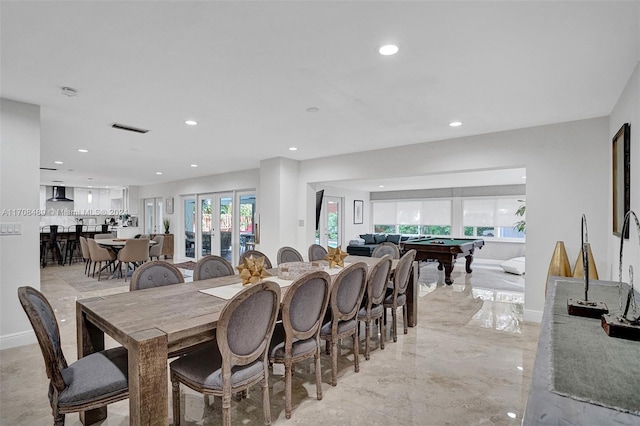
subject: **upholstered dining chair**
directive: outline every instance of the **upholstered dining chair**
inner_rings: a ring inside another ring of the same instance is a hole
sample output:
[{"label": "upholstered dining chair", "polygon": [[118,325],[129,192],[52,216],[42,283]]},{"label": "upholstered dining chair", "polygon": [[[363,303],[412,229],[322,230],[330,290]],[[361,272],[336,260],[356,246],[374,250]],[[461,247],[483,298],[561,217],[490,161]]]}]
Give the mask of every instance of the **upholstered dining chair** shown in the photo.
[{"label": "upholstered dining chair", "polygon": [[359,372],[359,346],[357,332],[357,316],[362,300],[366,285],[367,273],[367,265],[363,262],[356,262],[343,269],[335,279],[331,290],[330,301],[331,319],[321,327],[320,338],[326,342],[332,357],[332,375],[331,382],[332,386],[337,386],[337,372],[339,341],[345,337],[352,336],[353,343],[354,363],[355,372]]},{"label": "upholstered dining chair", "polygon": [[365,359],[370,360],[370,337],[371,325],[374,320],[377,320],[376,335],[379,330],[379,341],[380,349],[384,350],[384,325],[382,320],[384,312],[384,308],[383,304],[392,265],[392,257],[389,255],[384,255],[379,262],[372,266],[368,274],[366,291],[365,296],[357,317],[358,321],[365,323]]},{"label": "upholstered dining chair", "polygon": [[292,407],[292,386],[293,364],[311,357],[315,358],[316,389],[318,401],[322,399],[322,395],[319,333],[328,303],[331,281],[329,274],[323,271],[317,271],[304,275],[292,283],[284,297],[281,306],[281,312],[282,322],[277,323],[271,342],[270,354],[269,358],[271,363],[280,363],[285,365],[285,415],[287,419],[291,417]]},{"label": "upholstered dining chair", "polygon": [[126,264],[125,277],[125,283],[129,272],[129,265],[133,263],[132,269],[134,269],[138,266],[137,263],[142,263],[147,261],[149,257],[149,239],[128,239],[125,243],[124,247],[119,251],[117,257],[120,263],[120,270],[122,266],[122,262]]},{"label": "upholstered dining chair", "polygon": [[396,266],[393,277],[393,289],[388,289],[383,305],[385,312],[385,325],[386,323],[386,310],[391,308],[392,316],[392,333],[393,341],[397,343],[397,309],[402,306],[403,314],[404,334],[408,334],[408,324],[406,298],[406,292],[412,266],[416,256],[416,250],[412,249],[404,254]]},{"label": "upholstered dining chair", "polygon": [[193,279],[195,281],[232,275],[235,273],[233,266],[225,259],[219,256],[213,255],[208,255],[199,260],[194,268]]},{"label": "upholstered dining chair", "polygon": [[149,257],[152,261],[155,256],[157,261],[162,254],[163,247],[164,243],[164,236],[160,234],[156,234],[153,239],[157,243],[154,245],[149,247]]},{"label": "upholstered dining chair", "polygon": [[88,275],[90,270],[91,263],[92,263],[90,255],[89,247],[87,241],[87,240],[84,236],[80,236],[80,246],[82,254],[85,264],[85,275]]},{"label": "upholstered dining chair", "polygon": [[385,255],[390,255],[394,259],[400,259],[400,253],[399,249],[397,245],[391,242],[384,242],[376,246],[372,252],[371,257],[377,258],[381,258]]},{"label": "upholstered dining chair", "polygon": [[184,277],[177,267],[165,261],[156,260],[147,262],[137,267],[132,276],[130,283],[130,291],[140,290],[142,289],[158,287],[175,284],[184,283]]},{"label": "upholstered dining chair", "polygon": [[245,258],[252,256],[255,258],[262,257],[265,259],[264,262],[264,267],[268,269],[272,269],[272,264],[268,257],[263,253],[257,250],[247,250],[240,255],[240,259],[239,260],[241,265],[243,263]]},{"label": "upholstered dining chair", "polygon": [[303,257],[295,248],[284,246],[279,249],[277,255],[277,261],[278,265],[282,263],[303,261]]},{"label": "upholstered dining chair", "polygon": [[50,381],[48,393],[54,419],[54,426],[64,426],[65,414],[84,411],[103,407],[110,403],[128,399],[128,355],[126,349],[119,347],[91,354],[68,365],[62,349],[59,327],[53,309],[44,295],[35,289],[27,286],[18,288],[18,298],[33,328],[43,355],[47,374]]},{"label": "upholstered dining chair", "polygon": [[311,261],[324,260],[328,252],[327,251],[323,246],[316,244],[312,244],[308,249],[308,255],[309,261]]},{"label": "upholstered dining chair", "polygon": [[116,260],[116,256],[111,250],[101,247],[96,243],[95,239],[86,239],[88,246],[91,260],[93,264],[93,270],[92,277],[95,277],[95,270],[98,265],[98,281],[100,281],[103,268],[102,267],[102,262],[107,262],[107,265],[105,267],[113,265],[114,261]]},{"label": "upholstered dining chair", "polygon": [[272,281],[264,281],[244,288],[223,307],[218,322],[215,342],[185,355],[169,363],[172,388],[174,426],[181,424],[180,382],[199,393],[222,397],[222,425],[229,426],[231,421],[230,414],[231,396],[236,393],[243,392],[257,383],[261,383],[264,421],[265,425],[271,423],[268,380],[268,350],[280,304],[280,286]]}]

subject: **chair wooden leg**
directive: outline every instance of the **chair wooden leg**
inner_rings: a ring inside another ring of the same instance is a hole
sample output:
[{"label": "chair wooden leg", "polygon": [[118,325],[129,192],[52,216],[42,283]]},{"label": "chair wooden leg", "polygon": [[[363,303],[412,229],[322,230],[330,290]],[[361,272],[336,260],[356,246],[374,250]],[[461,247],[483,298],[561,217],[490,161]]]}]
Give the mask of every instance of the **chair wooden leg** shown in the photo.
[{"label": "chair wooden leg", "polygon": [[102,261],[99,261],[98,264],[98,281],[102,280],[101,279],[102,265]]},{"label": "chair wooden leg", "polygon": [[397,308],[392,308],[392,329],[393,341],[397,343]]},{"label": "chair wooden leg", "polygon": [[[264,420],[264,425],[270,425],[271,423],[270,401],[269,397],[268,376],[269,372],[267,368],[265,368],[264,375],[262,382],[262,397]],[[291,383],[289,386],[289,390],[291,390]],[[290,373],[289,378],[292,378]],[[290,368],[290,372],[291,373],[291,366]]]},{"label": "chair wooden leg", "polygon": [[64,426],[65,422],[65,414],[61,414],[59,412],[56,416],[56,414],[54,414],[54,426]]},{"label": "chair wooden leg", "polygon": [[370,332],[371,324],[369,320],[365,320],[365,359],[368,360],[370,359]]},{"label": "chair wooden leg", "polygon": [[336,387],[337,383],[337,367],[338,349],[337,340],[332,340],[331,348],[332,364],[332,374],[331,385]]},{"label": "chair wooden leg", "polygon": [[317,393],[317,399],[321,401],[323,397],[322,393],[321,372],[320,352],[320,349],[318,346],[318,349],[315,355],[314,354],[315,362],[316,385]]},{"label": "chair wooden leg", "polygon": [[292,364],[290,360],[286,360],[285,363],[285,415],[287,419],[291,418],[292,406]]},{"label": "chair wooden leg", "polygon": [[222,420],[223,426],[230,426],[230,415],[231,395],[226,393],[222,396]]},{"label": "chair wooden leg", "polygon": [[172,375],[171,379],[172,383],[172,391],[173,413],[173,426],[179,426],[181,422],[180,396],[180,384]]},{"label": "chair wooden leg", "polygon": [[404,330],[404,334],[408,334],[408,322],[407,315],[408,317],[407,308],[407,304],[403,305],[403,318]]},{"label": "chair wooden leg", "polygon": [[379,341],[380,349],[383,350],[385,349],[385,331],[384,324],[381,318],[377,320],[377,325],[376,329],[380,328],[379,329]]},{"label": "chair wooden leg", "polygon": [[359,343],[358,338],[356,333],[354,333],[352,338],[353,340],[353,347],[355,366],[354,364],[355,372],[359,372]]}]

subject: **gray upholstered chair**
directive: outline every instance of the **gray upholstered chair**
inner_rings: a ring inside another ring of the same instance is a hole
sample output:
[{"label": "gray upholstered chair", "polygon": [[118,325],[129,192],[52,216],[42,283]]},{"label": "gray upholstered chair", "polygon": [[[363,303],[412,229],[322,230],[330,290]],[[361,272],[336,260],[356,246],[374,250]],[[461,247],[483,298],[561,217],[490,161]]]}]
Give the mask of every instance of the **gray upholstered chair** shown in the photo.
[{"label": "gray upholstered chair", "polygon": [[182,274],[177,267],[165,261],[161,261],[149,261],[136,268],[132,276],[130,283],[130,291],[138,290],[175,284],[184,283],[184,279]]},{"label": "gray upholstered chair", "polygon": [[149,239],[130,239],[125,242],[124,247],[118,252],[118,259],[120,262],[120,270],[123,262],[126,264],[125,277],[125,283],[127,279],[129,271],[129,265],[132,264],[132,269],[134,269],[140,264],[147,261],[149,257]]},{"label": "gray upholstered chair", "polygon": [[264,262],[264,267],[268,269],[272,269],[272,264],[267,256],[263,253],[259,251],[255,250],[250,250],[243,252],[240,256],[240,257],[239,261],[241,265],[243,263],[245,258],[252,256],[255,258],[262,257],[265,259]]},{"label": "gray upholstered chair", "polygon": [[284,246],[279,249],[277,255],[277,261],[278,265],[282,263],[293,262],[299,262],[304,260],[302,256],[295,248]]},{"label": "gray upholstered chair", "polygon": [[290,418],[292,409],[292,373],[293,364],[311,357],[315,357],[315,367],[317,399],[321,401],[322,397],[319,333],[328,303],[331,280],[329,274],[323,271],[317,271],[304,275],[292,283],[282,301],[281,313],[282,321],[277,323],[271,342],[270,357],[270,362],[285,364],[285,412],[286,418]]},{"label": "gray upholstered chair", "polygon": [[361,308],[358,313],[358,321],[365,321],[365,359],[370,360],[370,333],[372,321],[376,320],[379,327],[379,344],[381,349],[384,349],[384,327],[382,319],[384,312],[384,308],[383,304],[389,279],[392,263],[392,259],[390,255],[384,255],[379,262],[372,266],[368,274],[366,291]]},{"label": "gray upholstered chair", "polygon": [[331,348],[330,352],[332,357],[332,376],[331,383],[333,387],[337,385],[338,344],[341,339],[352,335],[355,371],[359,373],[359,348],[357,332],[357,316],[366,286],[367,266],[364,262],[357,262],[348,266],[341,271],[335,279],[332,287],[330,299],[331,319],[321,327],[320,338],[327,342],[327,349]]},{"label": "gray upholstered chair", "polygon": [[84,411],[103,407],[110,403],[128,398],[128,357],[126,349],[119,347],[91,354],[68,365],[62,350],[59,328],[53,309],[43,294],[31,287],[19,287],[18,292],[19,300],[33,328],[43,355],[47,374],[50,381],[48,393],[54,419],[54,426],[64,426],[65,414]]},{"label": "gray upholstered chair", "polygon": [[416,250],[410,250],[403,255],[396,266],[393,277],[393,289],[388,289],[384,300],[385,320],[386,325],[386,310],[391,308],[392,314],[392,333],[393,341],[397,342],[397,308],[402,307],[403,311],[404,334],[408,334],[408,325],[406,301],[406,292],[411,271],[416,254]]},{"label": "gray upholstered chair", "polygon": [[158,234],[154,236],[153,240],[156,241],[156,244],[149,247],[149,257],[152,261],[154,257],[158,260],[159,260],[159,258],[162,254],[164,242],[164,236],[160,234]]},{"label": "gray upholstered chair", "polygon": [[180,383],[206,395],[218,396],[222,398],[222,425],[230,426],[230,412],[231,396],[236,393],[243,392],[253,385],[261,382],[264,420],[265,425],[271,423],[268,380],[269,375],[268,362],[268,350],[280,304],[280,286],[272,281],[265,281],[245,288],[229,301],[221,311],[217,326],[215,342],[177,359],[170,363],[170,372],[172,387],[174,425],[178,426],[181,422]]},{"label": "gray upholstered chair", "polygon": [[313,244],[308,248],[308,253],[309,261],[311,261],[324,260],[328,252],[327,251],[323,246],[317,244]]},{"label": "gray upholstered chair", "polygon": [[106,267],[112,265],[116,259],[116,255],[110,250],[99,246],[94,239],[87,239],[88,246],[91,260],[94,263],[92,277],[95,277],[95,273],[96,265],[98,266],[98,280],[100,280],[102,271],[105,268],[102,268],[102,262],[108,262]]},{"label": "gray upholstered chair", "polygon": [[193,279],[195,281],[232,275],[235,273],[233,266],[225,259],[219,256],[213,255],[209,255],[199,260],[194,268]]},{"label": "gray upholstered chair", "polygon": [[378,245],[372,252],[371,257],[377,258],[381,258],[385,255],[390,255],[394,259],[400,259],[400,253],[399,249],[397,245],[391,242],[383,242]]}]

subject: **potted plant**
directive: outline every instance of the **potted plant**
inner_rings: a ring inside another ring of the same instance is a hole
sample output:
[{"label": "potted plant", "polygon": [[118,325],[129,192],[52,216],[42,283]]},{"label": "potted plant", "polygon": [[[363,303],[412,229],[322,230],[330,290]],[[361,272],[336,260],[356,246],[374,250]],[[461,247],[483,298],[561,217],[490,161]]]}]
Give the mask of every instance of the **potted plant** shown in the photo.
[{"label": "potted plant", "polygon": [[[520,220],[514,224],[514,229],[515,229],[520,232],[525,233],[526,233],[526,221],[524,220]],[[516,211],[515,214],[517,216],[522,217],[525,215],[526,209],[526,204],[522,204]],[[526,201],[522,200],[518,200],[518,201],[523,203]]]},{"label": "potted plant", "polygon": [[164,220],[163,218],[163,223],[165,231],[165,234],[169,234],[170,222],[171,221],[167,218],[165,218]]}]

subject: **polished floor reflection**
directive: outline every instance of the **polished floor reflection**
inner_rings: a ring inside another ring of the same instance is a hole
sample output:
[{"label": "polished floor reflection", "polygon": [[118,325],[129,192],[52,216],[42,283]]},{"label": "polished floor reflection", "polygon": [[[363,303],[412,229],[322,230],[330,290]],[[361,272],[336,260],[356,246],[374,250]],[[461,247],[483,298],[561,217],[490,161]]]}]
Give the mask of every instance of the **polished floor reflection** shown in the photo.
[{"label": "polished floor reflection", "polygon": [[[452,275],[454,285],[443,286],[443,273],[437,270],[435,264],[423,264],[421,268],[418,326],[403,335],[399,324],[398,342],[394,343],[387,332],[385,350],[380,350],[376,339],[373,340],[371,359],[367,362],[362,355],[365,344],[361,343],[360,373],[353,372],[353,359],[349,341],[344,341],[339,359],[338,386],[330,386],[330,358],[322,357],[323,399],[319,402],[315,396],[315,377],[312,360],[296,365],[293,382],[293,414],[291,419],[285,420],[283,371],[277,365],[270,378],[272,424],[356,425],[520,425],[527,396],[539,330],[538,324],[523,323],[524,281],[522,277],[507,274],[494,265],[475,262],[473,274],[465,274],[463,266],[457,264]],[[48,383],[41,354],[37,344],[0,351],[0,425],[51,425],[52,419],[47,398]],[[81,263],[70,266],[48,266],[42,270],[41,288],[54,307],[61,329],[64,351],[69,363],[76,359],[75,334],[75,299],[128,291],[128,284],[121,279],[99,281],[84,276]],[[221,425],[219,398],[206,407],[202,396],[183,387],[183,425]],[[232,402],[232,425],[262,424],[261,392],[259,386],[250,391],[248,398]],[[128,425],[128,400],[108,406],[109,417],[102,425]],[[66,425],[80,425],[78,414],[67,415]]]}]

